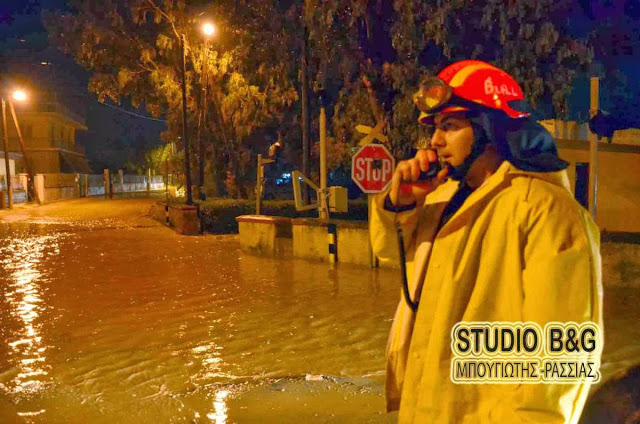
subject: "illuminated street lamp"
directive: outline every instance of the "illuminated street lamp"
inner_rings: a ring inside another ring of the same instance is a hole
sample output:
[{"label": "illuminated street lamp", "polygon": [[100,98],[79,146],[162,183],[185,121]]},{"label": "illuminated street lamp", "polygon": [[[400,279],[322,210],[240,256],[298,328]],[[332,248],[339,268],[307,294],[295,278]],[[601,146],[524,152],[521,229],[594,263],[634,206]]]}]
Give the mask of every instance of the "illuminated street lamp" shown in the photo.
[{"label": "illuminated street lamp", "polygon": [[21,90],[15,90],[13,93],[13,99],[17,101],[25,101],[27,96],[25,92]]},{"label": "illuminated street lamp", "polygon": [[215,29],[216,30],[214,25],[210,23],[205,23],[203,26],[203,30],[204,34],[208,37],[213,35],[215,33]]},{"label": "illuminated street lamp", "polygon": [[[176,35],[180,41],[181,52],[182,56],[181,61],[181,70],[183,122],[183,137],[185,153],[186,194],[186,205],[193,205],[192,187],[191,183],[190,156],[187,122],[186,82],[186,38],[185,34],[180,34],[176,33]],[[203,149],[201,140],[199,140],[201,161],[200,172],[202,176],[200,179],[200,188],[199,192],[202,192],[203,168]],[[203,25],[203,32],[209,37],[215,33],[215,27],[209,23]]]},{"label": "illuminated street lamp", "polygon": [[187,124],[187,112],[186,89],[186,52],[185,50],[186,38],[183,33],[180,38],[181,54],[181,72],[182,94],[183,136],[185,156],[186,197],[187,195],[186,204],[191,206],[193,203],[191,181],[190,159],[189,150],[189,144]]},{"label": "illuminated street lamp", "polygon": [[200,200],[206,200],[206,195],[204,191],[204,162],[205,152],[204,145],[201,134],[201,124],[206,121],[207,103],[207,93],[208,83],[207,72],[208,50],[208,43],[210,38],[215,34],[216,30],[215,26],[211,23],[206,23],[202,26],[202,30],[205,35],[204,51],[202,77],[204,81],[202,92],[202,113],[198,129],[199,166],[198,192]]},{"label": "illuminated street lamp", "polygon": [[[11,181],[11,177],[9,157],[8,134],[6,111],[6,100],[4,94],[1,99],[2,118],[3,130],[3,142],[5,162],[5,176],[8,199],[8,207],[10,210],[13,206],[13,191]],[[10,107],[20,140],[24,156],[24,146],[22,146],[22,139],[16,115],[10,99],[9,101]],[[15,90],[12,94],[13,99],[20,101],[26,100],[26,95],[24,91],[19,90]]]}]

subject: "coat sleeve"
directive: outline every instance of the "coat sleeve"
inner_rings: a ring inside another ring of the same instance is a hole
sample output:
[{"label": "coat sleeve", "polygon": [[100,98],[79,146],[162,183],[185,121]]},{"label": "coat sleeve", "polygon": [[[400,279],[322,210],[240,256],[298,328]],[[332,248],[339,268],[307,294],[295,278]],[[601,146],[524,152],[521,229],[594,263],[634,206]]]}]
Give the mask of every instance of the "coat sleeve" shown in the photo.
[{"label": "coat sleeve", "polygon": [[377,256],[381,263],[392,263],[397,264],[399,260],[398,244],[397,233],[395,227],[395,222],[399,223],[402,229],[407,263],[411,262],[414,254],[415,234],[420,216],[423,206],[418,206],[410,210],[396,213],[384,209],[384,201],[387,191],[374,196],[372,203],[370,231],[370,236],[373,253]]},{"label": "coat sleeve", "polygon": [[[587,214],[567,193],[549,193],[536,199],[534,192],[525,202],[526,215],[522,229],[522,294],[523,298],[522,321],[534,321],[543,328],[548,322],[555,321],[565,322],[572,321],[579,323],[590,321],[598,323],[602,332],[602,294],[598,228]],[[493,414],[491,422],[530,423],[577,423],[587,397],[590,383],[583,382],[572,384],[521,384],[514,392],[509,408],[501,408]],[[599,354],[590,358],[600,363]]]}]

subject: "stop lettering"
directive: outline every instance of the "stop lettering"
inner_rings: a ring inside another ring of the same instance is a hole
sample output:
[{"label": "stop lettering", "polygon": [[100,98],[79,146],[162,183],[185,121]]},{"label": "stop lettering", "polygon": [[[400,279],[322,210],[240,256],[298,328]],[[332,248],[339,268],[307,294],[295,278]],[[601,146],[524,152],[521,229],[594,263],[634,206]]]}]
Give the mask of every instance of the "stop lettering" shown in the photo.
[{"label": "stop lettering", "polygon": [[394,171],[395,159],[383,145],[377,144],[369,144],[358,150],[352,159],[352,179],[361,189],[364,193],[376,193],[385,190],[391,180]]}]

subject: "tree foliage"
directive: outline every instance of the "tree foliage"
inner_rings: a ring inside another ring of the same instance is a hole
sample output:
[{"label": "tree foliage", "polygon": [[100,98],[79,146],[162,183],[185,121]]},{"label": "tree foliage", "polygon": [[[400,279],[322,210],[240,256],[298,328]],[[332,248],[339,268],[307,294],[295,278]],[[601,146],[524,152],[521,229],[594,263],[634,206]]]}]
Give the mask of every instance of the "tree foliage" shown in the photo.
[{"label": "tree foliage", "polygon": [[[184,35],[188,61],[187,80],[189,127],[193,129],[192,141],[200,134],[208,141],[209,157],[221,183],[222,174],[231,171],[238,182],[253,175],[250,163],[250,146],[264,151],[265,143],[257,139],[278,129],[286,138],[285,148],[298,155],[300,118],[299,83],[302,47],[308,32],[309,69],[315,90],[324,90],[329,100],[330,165],[333,169],[347,162],[361,136],[355,132],[355,124],[373,125],[382,120],[391,150],[399,156],[422,136],[411,97],[421,77],[434,74],[453,61],[471,58],[492,62],[510,72],[521,84],[529,101],[553,103],[557,116],[564,116],[573,76],[592,60],[592,50],[583,42],[572,38],[562,29],[576,2],[567,0],[505,1],[320,0],[220,1],[136,0],[71,0],[71,13],[51,15],[45,20],[52,40],[85,67],[94,71],[89,87],[101,100],[129,98],[134,106],[143,103],[151,114],[166,117],[168,124],[166,139],[175,141],[181,134],[180,36]],[[215,22],[220,33],[207,49],[199,28],[205,17]],[[317,116],[318,104],[312,102],[312,117]],[[318,134],[316,119],[311,133]]]},{"label": "tree foliage", "polygon": [[[534,105],[540,101],[552,103],[558,116],[565,116],[567,109],[567,99],[574,75],[589,64],[593,53],[586,43],[572,38],[565,34],[563,27],[575,4],[570,1],[473,1],[469,0],[416,2],[407,0],[388,2],[377,0],[342,0],[330,1],[308,0],[306,4],[306,18],[319,63],[320,79],[334,85],[337,96],[333,125],[337,140],[355,142],[353,123],[385,121],[390,148],[397,154],[404,152],[422,136],[416,122],[417,115],[410,99],[421,77],[435,74],[448,64],[458,60],[472,58],[494,63],[513,75],[521,84],[526,96]],[[366,100],[367,91],[373,99]]]},{"label": "tree foliage", "polygon": [[[142,103],[152,116],[165,116],[169,131],[162,137],[169,141],[177,141],[182,135],[181,42],[183,38],[187,64],[186,83],[190,138],[193,147],[199,136],[208,140],[209,157],[219,171],[230,170],[234,175],[245,174],[248,162],[247,139],[258,129],[277,117],[297,99],[297,93],[281,67],[256,62],[263,54],[256,46],[254,34],[262,35],[259,29],[273,11],[243,2],[221,1],[217,3],[149,0],[73,0],[70,13],[48,15],[44,20],[52,41],[84,67],[93,71],[88,88],[101,100],[119,103],[127,97],[135,108]],[[214,20],[221,34],[208,45],[201,30],[204,17]],[[206,105],[206,121],[202,112]],[[254,68],[248,72],[251,61]]]}]

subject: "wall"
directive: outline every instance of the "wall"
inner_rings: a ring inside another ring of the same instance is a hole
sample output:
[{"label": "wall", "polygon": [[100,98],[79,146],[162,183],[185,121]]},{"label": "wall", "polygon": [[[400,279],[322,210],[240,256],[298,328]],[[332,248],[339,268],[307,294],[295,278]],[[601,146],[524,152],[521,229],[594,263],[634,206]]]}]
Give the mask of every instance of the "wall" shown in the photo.
[{"label": "wall", "polygon": [[[6,174],[6,168],[4,155],[0,155],[0,173],[1,179],[5,180]],[[12,176],[16,175],[16,167],[15,160],[11,158],[11,154],[8,156],[10,157],[9,162],[10,173]]]},{"label": "wall", "polygon": [[59,172],[61,168],[60,159],[60,152],[56,149],[45,151],[28,151],[27,154],[32,167],[32,172],[37,173],[55,173]]},{"label": "wall", "polygon": [[[596,222],[601,229],[611,232],[640,232],[640,174],[634,171],[640,161],[640,149],[636,148],[636,152],[631,150],[623,151],[623,147],[599,143],[598,164],[598,182]],[[589,162],[589,156],[588,143],[584,142],[565,143],[558,142],[560,157],[570,162],[569,175],[572,186],[572,192],[575,193],[575,162]]]},{"label": "wall", "polygon": [[[58,147],[74,151],[75,143],[75,132],[78,126],[73,124],[68,120],[57,114],[51,113],[43,113],[29,112],[27,107],[24,111],[17,110],[19,124],[25,141],[25,148]],[[19,139],[10,113],[8,117],[9,123],[8,128],[9,142],[11,151],[20,151]]]},{"label": "wall", "polygon": [[[270,255],[301,258],[318,261],[330,262],[328,227],[331,224],[336,226],[337,263],[357,264],[367,266],[372,265],[368,226],[367,222],[337,220],[321,221],[317,219],[303,218],[289,218],[258,215],[244,215],[236,218],[239,224],[240,242],[244,250],[254,253]],[[388,267],[396,267],[396,264],[389,264]]]}]

